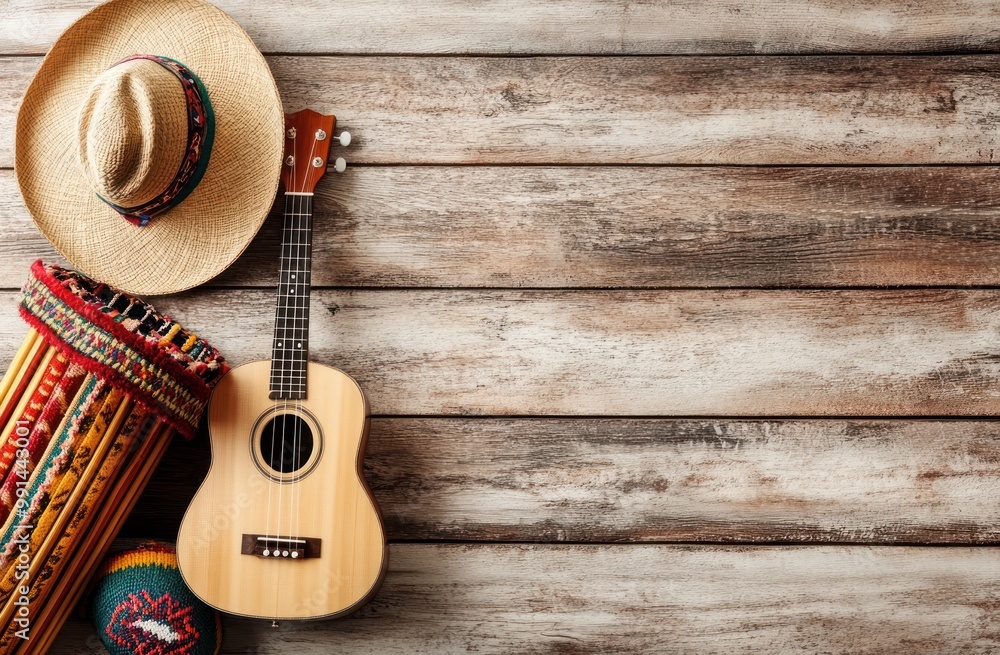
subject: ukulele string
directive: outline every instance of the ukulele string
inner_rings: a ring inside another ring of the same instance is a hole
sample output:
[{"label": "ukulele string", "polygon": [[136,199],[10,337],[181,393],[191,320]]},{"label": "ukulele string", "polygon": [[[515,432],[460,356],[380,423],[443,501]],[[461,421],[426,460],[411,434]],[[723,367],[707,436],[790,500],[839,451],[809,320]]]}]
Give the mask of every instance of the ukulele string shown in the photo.
[{"label": "ukulele string", "polygon": [[[284,255],[284,245],[279,257],[278,283],[279,287],[275,307],[275,335],[272,348],[271,385],[272,391],[276,391],[271,416],[272,429],[271,434],[270,454],[268,460],[269,467],[273,468],[275,442],[276,438],[275,431],[278,425],[277,419],[278,399],[281,394],[283,375],[283,367],[278,349],[280,341],[279,329],[281,318],[280,286]],[[268,480],[268,496],[265,525],[265,535],[264,550],[268,552],[266,556],[270,554],[269,544],[271,543],[272,534],[270,522],[272,503],[273,480]],[[284,215],[288,215],[293,196],[285,194]],[[277,376],[278,386],[273,385]],[[278,536],[275,530],[274,538]],[[294,164],[293,166],[293,180],[294,178]]]},{"label": "ukulele string", "polygon": [[[298,472],[301,461],[301,441],[303,425],[302,410],[302,398],[308,391],[308,359],[305,355],[308,351],[308,335],[297,334],[295,345],[300,352],[300,360],[304,370],[302,392],[296,403],[299,419],[295,425],[293,437],[293,471]],[[301,261],[302,265],[311,260],[312,206],[312,196],[300,196],[303,205],[301,209],[308,205],[308,211],[300,211],[300,229],[296,233],[302,235],[302,253]],[[294,529],[292,537],[298,540],[301,526],[301,488],[297,485],[292,491],[292,504]],[[309,293],[305,292],[299,293],[296,304],[301,303],[303,333],[308,324],[309,302]],[[314,137],[307,165],[312,165],[315,150],[318,140]],[[303,287],[312,284],[310,279],[296,277]],[[305,266],[297,267],[297,273],[300,277],[305,274]],[[308,229],[302,228],[306,220],[310,221]]]},{"label": "ukulele string", "polygon": [[[287,237],[289,249],[295,248],[295,256],[285,256],[283,245],[279,263],[278,296],[275,313],[276,324],[281,318],[281,306],[285,309],[284,322],[275,343],[274,352],[278,356],[280,376],[272,414],[273,425],[281,431],[278,474],[278,506],[273,540],[277,550],[281,552],[281,532],[285,475],[286,436],[289,418],[293,421],[291,462],[294,474],[300,463],[300,448],[302,428],[299,424],[302,408],[301,395],[293,400],[292,406],[295,417],[288,416],[288,395],[293,393],[294,373],[290,365],[295,360],[307,367],[307,363],[295,358],[295,353],[302,342],[293,334],[292,347],[286,344],[288,337],[288,310],[292,311],[293,332],[299,331],[298,322],[306,323],[306,317],[298,314],[308,311],[307,298],[298,300],[293,289],[289,292],[290,282],[307,283],[297,277],[302,274],[301,266],[312,253],[305,253],[311,233],[300,226],[305,213],[307,180],[303,179],[300,188],[295,188],[297,163],[296,133],[288,137],[292,140],[291,178],[293,190],[290,195],[286,189],[285,214],[287,231],[294,234]],[[301,490],[292,489],[290,493],[291,508],[288,521],[290,528],[286,536],[297,539],[302,520],[297,516],[301,511]],[[271,538],[270,522],[272,482],[268,488],[268,502],[265,538]],[[278,618],[280,576],[275,576],[275,606],[273,618]],[[270,461],[273,467],[276,436],[272,430]],[[286,261],[290,264],[287,270],[290,279],[282,281],[281,276]],[[307,165],[311,164],[317,142],[314,138]],[[306,387],[299,381],[297,392],[304,395]],[[280,398],[282,406],[280,417],[277,410]],[[275,368],[272,361],[272,382]],[[306,235],[305,244],[300,234]],[[271,555],[281,557],[278,551]],[[286,287],[283,294],[282,283]]]},{"label": "ukulele string", "polygon": [[[301,220],[307,196],[303,195],[308,181],[303,177],[301,187],[297,188],[291,202],[292,208],[289,230],[294,235],[289,238],[290,247],[295,249],[295,256],[287,258],[294,264],[289,269],[289,280],[285,280],[285,291],[284,296],[287,320],[288,309],[292,311],[293,333],[298,327],[300,305],[293,288],[300,282],[299,278],[301,263],[304,259],[301,240]],[[294,417],[289,417],[288,406],[289,395],[297,392],[292,388],[295,381],[295,372],[291,364],[295,362],[296,338],[288,342],[289,332],[285,330],[280,343],[282,359],[282,371],[288,365],[288,385],[282,394],[281,443],[279,458],[279,482],[276,538],[281,536],[282,516],[284,512],[285,458],[287,449],[286,438],[290,418],[294,427],[296,422]],[[296,489],[291,489],[290,494],[291,505],[288,520],[289,528],[295,521],[295,509]],[[279,601],[280,576],[276,576],[275,599],[275,617]],[[311,164],[316,142],[314,138],[309,157],[306,161],[306,168]],[[292,168],[293,184],[296,177],[297,157],[293,155]],[[299,399],[293,399],[293,411],[300,407]],[[292,536],[292,529],[286,531],[285,539]],[[279,549],[283,552],[282,542],[275,542]],[[293,427],[293,447],[295,444],[295,434],[297,430]],[[279,297],[281,291],[279,278]],[[282,386],[285,380],[283,375]]]},{"label": "ukulele string", "polygon": [[[297,419],[294,424],[292,462],[293,475],[297,475],[298,470],[301,427],[302,422],[301,395],[296,400],[296,411]],[[292,491],[292,515],[290,523],[294,526],[290,533],[291,538],[296,539],[299,525],[299,512],[298,503],[300,492],[297,482]],[[305,213],[305,205],[309,203],[311,211],[311,201],[307,203],[308,196],[302,196],[302,206],[297,217],[298,221],[297,239],[301,240],[298,235],[302,234],[302,226],[306,218]],[[303,366],[303,377],[300,383],[300,391],[303,396],[307,388],[302,383],[302,381],[308,382],[308,364],[300,358],[297,364]],[[296,322],[295,346],[298,350],[302,337],[302,326],[306,325],[308,321]],[[301,284],[305,281],[300,277],[304,274],[301,265],[305,261],[303,257],[301,262],[297,262],[296,271],[296,281]],[[296,302],[296,315],[299,316],[298,305],[303,294],[299,292]],[[296,543],[292,541],[292,549],[296,547]],[[303,312],[303,319],[307,317]]]},{"label": "ukulele string", "polygon": [[[288,330],[288,280],[281,280],[281,273],[287,269],[287,274],[291,275],[292,266],[279,265],[278,294],[278,307],[284,306],[284,319],[277,347],[280,363],[279,391],[276,396],[273,416],[275,429],[280,429],[281,435],[278,474],[278,503],[274,545],[276,551],[280,551],[281,523],[283,499],[285,434],[287,425],[287,396],[291,389],[290,359],[286,357]],[[296,246],[288,232],[293,232],[290,221],[294,221],[297,201],[302,195],[289,195],[286,187],[284,227],[285,236],[280,257],[281,265],[295,258],[284,255],[285,240],[290,250]],[[296,189],[297,149],[297,129],[290,137],[292,142],[291,183],[292,194],[301,193],[301,189]],[[275,576],[275,602],[274,617],[278,617],[278,610],[280,591],[280,576]],[[277,437],[272,430],[272,457],[270,461],[273,470],[273,447]],[[282,402],[282,410],[279,417],[278,410],[279,398]],[[280,552],[272,552],[272,556],[279,557]],[[286,286],[282,294],[282,284]]]},{"label": "ukulele string", "polygon": [[[297,302],[292,284],[298,282],[300,248],[298,228],[304,196],[296,195],[293,202],[293,213],[291,217],[290,230],[293,236],[289,239],[293,244],[295,254],[289,269],[289,279],[286,283],[286,308],[290,309],[292,325],[291,334],[286,332],[287,364],[289,368],[288,392],[284,397],[281,454],[280,458],[281,498],[285,485],[285,472],[286,436],[291,422],[294,432],[295,417],[288,412],[289,396],[297,392],[298,384],[296,380],[294,346],[299,320]],[[294,518],[294,489],[290,493],[292,506],[289,512],[289,529]],[[283,533],[286,539],[291,537],[291,528]],[[283,504],[279,499],[279,517],[283,509]],[[305,186],[304,180],[302,188],[298,189],[298,193],[303,193]],[[281,544],[282,552],[288,543]],[[291,342],[287,341],[290,336]],[[293,399],[293,410],[295,404]]]},{"label": "ukulele string", "polygon": [[[298,470],[297,462],[299,446],[299,435],[301,428],[301,396],[297,396],[294,405],[296,418],[293,424],[292,476],[296,475]],[[298,517],[297,502],[299,491],[297,485],[291,489],[291,512],[289,537],[297,539]],[[297,254],[301,252],[302,246],[301,241],[302,225],[307,196],[301,196],[301,205],[297,218],[296,238],[298,243]],[[305,324],[305,321],[299,322],[299,305],[302,294],[298,293],[294,301],[296,320],[295,340],[293,342],[296,349],[301,342],[301,325]],[[302,260],[296,260],[296,282],[301,283],[302,270],[301,266]],[[308,365],[301,360],[296,351],[296,366],[300,365],[305,369]],[[298,391],[304,394],[305,388],[300,377]],[[307,381],[307,370],[303,376]],[[295,542],[292,542],[291,548],[295,548]]]}]

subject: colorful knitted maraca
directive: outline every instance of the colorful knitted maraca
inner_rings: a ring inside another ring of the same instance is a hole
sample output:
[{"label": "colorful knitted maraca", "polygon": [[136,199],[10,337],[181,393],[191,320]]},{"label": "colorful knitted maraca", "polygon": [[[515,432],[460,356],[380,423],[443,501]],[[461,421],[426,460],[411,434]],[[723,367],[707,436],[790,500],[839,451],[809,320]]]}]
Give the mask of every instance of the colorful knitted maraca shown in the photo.
[{"label": "colorful knitted maraca", "polygon": [[221,643],[221,629],[218,612],[198,600],[186,586],[178,570],[173,547],[166,543],[145,543],[138,548],[113,554],[104,563],[98,574],[89,609],[95,629],[111,655],[216,655]]}]

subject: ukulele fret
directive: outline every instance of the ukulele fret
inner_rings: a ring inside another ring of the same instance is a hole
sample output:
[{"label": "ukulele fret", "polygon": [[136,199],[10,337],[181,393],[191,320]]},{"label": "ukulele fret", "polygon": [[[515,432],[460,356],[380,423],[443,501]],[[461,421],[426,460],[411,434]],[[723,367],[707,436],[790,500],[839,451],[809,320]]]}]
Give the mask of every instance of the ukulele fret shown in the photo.
[{"label": "ukulele fret", "polygon": [[272,350],[270,384],[270,397],[274,399],[301,399],[305,397],[307,387],[306,380],[308,365],[309,319],[311,280],[312,195],[286,195],[278,289]]}]

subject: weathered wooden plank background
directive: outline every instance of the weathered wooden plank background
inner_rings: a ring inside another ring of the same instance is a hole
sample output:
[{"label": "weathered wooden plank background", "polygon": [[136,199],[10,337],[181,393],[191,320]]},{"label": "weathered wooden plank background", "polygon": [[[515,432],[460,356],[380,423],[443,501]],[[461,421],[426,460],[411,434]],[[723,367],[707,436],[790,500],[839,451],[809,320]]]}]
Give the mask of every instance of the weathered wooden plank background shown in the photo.
[{"label": "weathered wooden plank background", "polygon": [[[1000,542],[1000,425],[991,421],[784,420],[753,421],[711,420],[518,418],[374,418],[366,461],[366,476],[380,502],[391,540],[610,542],[684,542],[688,541],[989,544]],[[125,530],[128,534],[174,538],[186,504],[208,468],[209,449],[205,439],[189,444],[175,443]]]},{"label": "weathered wooden plank background", "polygon": [[[839,52],[881,52],[997,50],[1000,45],[999,9],[992,2],[981,0],[947,0],[901,3],[891,0],[813,2],[809,0],[786,0],[778,4],[761,0],[655,0],[639,3],[616,0],[561,0],[557,2],[530,0],[442,0],[368,0],[363,9],[338,6],[323,0],[273,0],[265,5],[249,0],[220,0],[216,4],[238,20],[264,52],[361,54],[376,53],[413,54],[467,53],[500,54],[711,54]],[[98,0],[77,0],[71,3],[36,0],[7,0],[0,35],[6,53],[43,54],[57,34]]]},{"label": "weathered wooden plank background", "polygon": [[[319,361],[335,363],[365,387],[373,413],[381,415],[482,415],[939,416],[1000,415],[1000,359],[997,342],[1000,326],[1000,292],[993,290],[587,290],[321,289],[313,291],[310,354]],[[157,306],[186,325],[204,326],[198,333],[214,343],[235,345],[224,352],[234,365],[269,357],[273,323],[273,293],[264,289],[205,289],[156,301]],[[8,353],[15,352],[24,328],[16,314],[17,292],[1,292],[0,342]]]},{"label": "weathered wooden plank background", "polygon": [[[268,59],[289,112],[307,106],[337,107],[338,125],[359,134],[351,159],[358,164],[865,164],[991,164],[1000,153],[1000,128],[992,118],[1000,111],[1000,56],[963,56],[548,57],[461,57],[273,56]],[[0,68],[7,70],[0,84],[16,90],[24,87],[41,58],[20,57],[0,59]],[[11,165],[15,91],[7,90],[0,120],[0,166]]]},{"label": "weathered wooden plank background", "polygon": [[[472,653],[704,653],[727,655],[734,652],[869,653],[897,652],[886,645],[900,645],[902,653],[995,653],[1000,644],[995,626],[1000,562],[994,548],[788,547],[621,545],[397,544],[391,548],[389,573],[382,591],[369,606],[347,619],[271,629],[267,623],[232,619],[222,652],[228,655],[251,653]],[[79,623],[68,630],[57,652],[91,653],[98,644]]]},{"label": "weathered wooden plank background", "polygon": [[[1000,176],[993,167],[606,167],[393,166],[360,168],[317,191],[314,283],[325,287],[473,287],[556,288],[743,287],[919,285],[1000,285]],[[5,228],[0,247],[0,280],[19,280],[27,266],[39,257],[57,261],[54,251],[34,227],[18,195],[12,171],[0,170],[0,218]],[[280,238],[280,216],[274,215],[238,263],[212,283],[223,286],[269,286],[275,284]]]},{"label": "weathered wooden plank background", "polygon": [[[393,542],[389,579],[373,604],[347,620],[273,629],[231,620],[224,653],[694,652],[996,652],[1000,579],[1000,345],[1000,194],[994,162],[1000,155],[1000,0],[889,1],[497,0],[374,0],[356,8],[319,0],[219,0],[267,53],[287,107],[332,110],[355,137],[349,173],[323,182],[318,201],[314,357],[355,374],[370,395],[374,418],[366,469]],[[13,122],[20,95],[56,34],[95,2],[7,1],[0,24],[0,359],[5,363],[23,332],[13,305],[29,261],[58,258],[31,225],[13,178]],[[266,356],[279,229],[275,215],[236,266],[203,289],[155,301],[218,344],[236,364]],[[205,435],[173,447],[126,528],[127,535],[170,537],[208,464],[208,444]],[[88,626],[70,624],[54,652],[101,652]]]}]

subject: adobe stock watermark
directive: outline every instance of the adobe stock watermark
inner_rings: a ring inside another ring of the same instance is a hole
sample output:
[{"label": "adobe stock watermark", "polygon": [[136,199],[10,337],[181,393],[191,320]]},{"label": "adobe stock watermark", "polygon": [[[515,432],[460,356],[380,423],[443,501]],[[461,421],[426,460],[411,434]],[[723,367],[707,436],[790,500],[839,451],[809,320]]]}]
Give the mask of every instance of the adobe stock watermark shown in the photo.
[{"label": "adobe stock watermark", "polygon": [[243,514],[244,511],[254,503],[259,502],[265,487],[263,479],[256,476],[251,478],[245,486],[245,489],[240,491],[233,500],[222,507],[209,522],[200,526],[200,531],[193,536],[192,544],[196,549],[205,550],[220,535],[231,528]]},{"label": "adobe stock watermark", "polygon": [[34,526],[27,523],[29,503],[27,496],[27,488],[30,477],[29,460],[29,421],[17,420],[15,429],[16,445],[14,468],[16,495],[14,509],[18,522],[15,528],[12,556],[16,555],[14,566],[14,576],[17,586],[14,590],[14,601],[15,613],[11,620],[15,636],[28,641],[31,624],[30,589],[28,584],[31,564],[30,542]]}]

